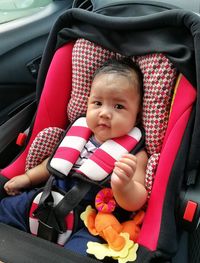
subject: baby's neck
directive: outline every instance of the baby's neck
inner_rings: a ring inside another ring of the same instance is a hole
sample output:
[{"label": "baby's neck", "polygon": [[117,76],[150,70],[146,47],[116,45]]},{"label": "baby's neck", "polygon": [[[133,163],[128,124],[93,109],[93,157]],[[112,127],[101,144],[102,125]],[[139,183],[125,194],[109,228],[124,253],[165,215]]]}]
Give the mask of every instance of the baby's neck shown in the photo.
[{"label": "baby's neck", "polygon": [[97,147],[100,147],[101,143],[97,141],[94,135],[95,134],[93,134],[90,139],[93,144]]}]

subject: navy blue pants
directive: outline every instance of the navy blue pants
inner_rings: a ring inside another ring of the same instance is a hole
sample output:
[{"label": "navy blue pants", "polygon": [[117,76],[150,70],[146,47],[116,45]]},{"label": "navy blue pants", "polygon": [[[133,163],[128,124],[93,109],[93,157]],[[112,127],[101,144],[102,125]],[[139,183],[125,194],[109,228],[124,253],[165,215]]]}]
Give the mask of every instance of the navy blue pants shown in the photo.
[{"label": "navy blue pants", "polygon": [[[25,192],[19,195],[6,197],[7,198],[2,199],[0,203],[0,222],[7,224],[26,232],[29,232],[28,221],[28,214],[30,205],[30,201],[31,201],[34,194],[35,194],[35,190],[30,190],[32,191]],[[82,255],[86,255],[87,243],[89,241],[93,241],[100,242],[100,239],[89,234],[89,233],[86,228],[81,228],[78,232],[74,233],[71,237],[67,242],[64,247]]]}]

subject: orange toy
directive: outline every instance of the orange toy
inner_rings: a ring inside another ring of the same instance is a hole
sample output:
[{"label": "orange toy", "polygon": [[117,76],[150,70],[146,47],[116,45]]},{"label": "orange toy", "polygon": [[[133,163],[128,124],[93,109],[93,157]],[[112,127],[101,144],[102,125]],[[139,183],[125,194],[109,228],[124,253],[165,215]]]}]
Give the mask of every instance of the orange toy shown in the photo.
[{"label": "orange toy", "polygon": [[95,205],[98,212],[94,209],[89,206],[84,213],[82,213],[81,217],[89,231],[93,235],[99,235],[108,243],[109,247],[116,251],[120,251],[124,248],[126,241],[124,237],[119,233],[125,232],[129,234],[129,238],[135,242],[137,240],[140,230],[140,226],[143,220],[144,216],[144,211],[140,211],[135,215],[133,219],[122,223],[120,223],[117,219],[111,212],[114,211],[116,203],[115,202],[111,188],[103,188],[97,195],[95,201]]}]

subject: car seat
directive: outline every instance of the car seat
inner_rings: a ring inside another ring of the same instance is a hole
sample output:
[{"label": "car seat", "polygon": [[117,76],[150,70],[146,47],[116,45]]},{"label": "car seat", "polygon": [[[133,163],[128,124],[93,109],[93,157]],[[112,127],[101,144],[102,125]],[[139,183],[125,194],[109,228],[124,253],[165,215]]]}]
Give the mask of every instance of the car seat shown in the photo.
[{"label": "car seat", "polygon": [[[166,262],[170,260],[177,250],[181,228],[181,217],[178,213],[178,208],[182,205],[183,221],[188,225],[195,219],[197,210],[191,210],[191,203],[187,202],[183,205],[178,200],[181,190],[185,190],[182,185],[194,184],[199,165],[198,142],[199,132],[198,125],[198,73],[199,65],[198,61],[199,51],[199,17],[194,14],[152,3],[124,2],[108,5],[93,12],[77,9],[72,9],[66,12],[58,19],[51,32],[43,58],[38,83],[38,91],[39,105],[30,136],[25,149],[15,161],[1,171],[2,182],[24,171],[30,160],[27,156],[30,152],[30,148],[37,139],[36,135],[45,128],[50,127],[66,128],[68,120],[72,121],[75,117],[85,111],[86,100],[89,90],[87,89],[92,77],[84,74],[93,66],[93,70],[104,60],[114,55],[132,56],[140,66],[144,75],[145,88],[144,101],[143,122],[146,133],[146,147],[150,156],[146,184],[149,190],[149,201],[139,240],[140,247],[137,254],[136,262]],[[174,92],[174,81],[177,74],[179,74]],[[6,256],[0,254],[3,260],[6,260]],[[43,157],[50,154],[44,151]],[[175,95],[171,104],[172,93]],[[182,191],[182,196],[185,197],[185,191]],[[80,86],[80,81],[86,81]],[[163,88],[160,91],[160,83]],[[24,234],[26,241],[28,236]],[[83,104],[82,109],[78,106]],[[71,260],[76,257],[73,255]],[[168,119],[170,109],[170,118]]]}]

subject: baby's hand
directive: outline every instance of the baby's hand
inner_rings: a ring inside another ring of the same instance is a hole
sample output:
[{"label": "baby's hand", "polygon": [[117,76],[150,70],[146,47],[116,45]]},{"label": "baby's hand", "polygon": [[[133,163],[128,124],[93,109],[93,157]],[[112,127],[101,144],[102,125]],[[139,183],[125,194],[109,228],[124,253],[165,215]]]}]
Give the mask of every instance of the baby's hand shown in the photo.
[{"label": "baby's hand", "polygon": [[11,179],[7,182],[5,183],[4,188],[8,195],[15,195],[20,194],[22,189],[30,187],[31,183],[30,180],[26,174],[21,175],[17,176],[16,176]]},{"label": "baby's hand", "polygon": [[115,165],[111,178],[111,185],[118,188],[126,185],[131,181],[134,175],[136,169],[137,161],[137,157],[131,154],[126,154],[122,156],[119,161],[116,162]]}]

